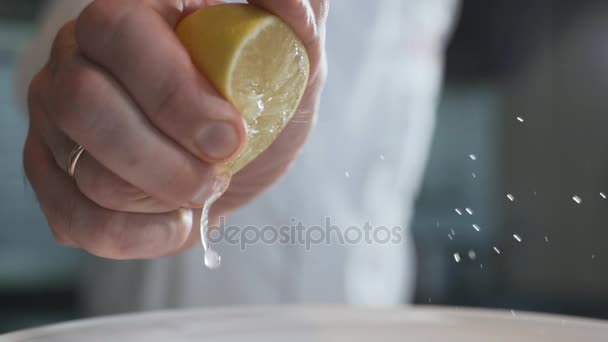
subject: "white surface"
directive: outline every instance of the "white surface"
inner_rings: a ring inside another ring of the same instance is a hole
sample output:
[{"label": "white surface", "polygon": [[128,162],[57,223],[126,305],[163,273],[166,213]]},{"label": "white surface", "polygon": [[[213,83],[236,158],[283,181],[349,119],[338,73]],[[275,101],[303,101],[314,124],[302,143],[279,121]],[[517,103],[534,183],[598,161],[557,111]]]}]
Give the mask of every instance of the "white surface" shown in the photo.
[{"label": "white surface", "polygon": [[566,317],[504,312],[419,308],[387,309],[349,309],[341,307],[300,307],[272,308],[268,307],[252,309],[227,309],[195,311],[162,312],[149,314],[120,316],[65,324],[16,333],[0,337],[0,342],[33,341],[148,341],[195,341],[208,340],[221,342],[234,341],[308,341],[349,341],[419,341],[482,342],[515,341],[519,342],[606,341],[608,334],[608,324],[599,321],[587,320]]}]

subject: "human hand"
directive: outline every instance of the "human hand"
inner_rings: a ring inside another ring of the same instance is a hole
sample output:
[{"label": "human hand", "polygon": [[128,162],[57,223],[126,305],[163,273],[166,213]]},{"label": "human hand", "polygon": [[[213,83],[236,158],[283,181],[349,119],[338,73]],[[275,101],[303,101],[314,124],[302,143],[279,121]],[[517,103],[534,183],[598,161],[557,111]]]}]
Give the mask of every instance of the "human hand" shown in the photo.
[{"label": "human hand", "polygon": [[[236,109],[220,96],[194,66],[173,31],[178,22],[187,14],[203,6],[214,5],[219,1],[117,0],[96,0],[76,20],[67,23],[57,35],[48,64],[39,72],[30,85],[29,97],[30,129],[24,152],[25,169],[55,236],[60,243],[81,248],[99,256],[116,259],[150,258],[173,253],[190,247],[200,240],[199,229],[192,229],[197,210],[210,195],[214,184],[225,181],[225,171],[218,165],[236,155],[246,142],[245,124]],[[278,15],[291,25],[306,45],[311,64],[311,79],[299,110],[274,144],[256,160],[234,176],[224,195],[215,205],[211,214],[211,221],[243,205],[274,183],[287,169],[304,143],[314,122],[320,93],[325,79],[324,30],[328,0],[251,0],[250,2]],[[77,142],[87,150],[80,159],[72,181],[67,172],[69,155]]]}]

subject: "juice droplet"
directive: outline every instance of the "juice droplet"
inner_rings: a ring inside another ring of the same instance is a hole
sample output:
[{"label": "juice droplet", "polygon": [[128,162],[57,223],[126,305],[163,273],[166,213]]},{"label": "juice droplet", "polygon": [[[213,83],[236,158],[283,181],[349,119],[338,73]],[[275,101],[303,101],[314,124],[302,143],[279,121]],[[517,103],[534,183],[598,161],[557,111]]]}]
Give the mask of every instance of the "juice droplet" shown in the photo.
[{"label": "juice droplet", "polygon": [[209,249],[205,251],[204,259],[204,263],[207,268],[212,269],[216,269],[220,267],[221,265],[221,256],[214,250],[210,248]]},{"label": "juice droplet", "polygon": [[453,256],[456,263],[460,263],[461,259],[460,254],[458,253],[454,253]]}]

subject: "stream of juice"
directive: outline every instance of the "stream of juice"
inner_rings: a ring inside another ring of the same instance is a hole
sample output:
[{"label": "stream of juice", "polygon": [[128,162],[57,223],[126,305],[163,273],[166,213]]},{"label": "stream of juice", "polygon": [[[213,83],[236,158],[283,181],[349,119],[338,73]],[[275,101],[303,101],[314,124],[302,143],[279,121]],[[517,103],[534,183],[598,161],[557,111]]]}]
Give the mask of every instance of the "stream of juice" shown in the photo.
[{"label": "stream of juice", "polygon": [[216,182],[214,185],[213,192],[209,199],[205,203],[203,207],[200,222],[200,233],[204,256],[204,265],[210,269],[217,269],[221,264],[221,256],[211,247],[209,239],[210,235],[209,226],[209,213],[212,206],[222,195],[226,188],[224,182]]}]

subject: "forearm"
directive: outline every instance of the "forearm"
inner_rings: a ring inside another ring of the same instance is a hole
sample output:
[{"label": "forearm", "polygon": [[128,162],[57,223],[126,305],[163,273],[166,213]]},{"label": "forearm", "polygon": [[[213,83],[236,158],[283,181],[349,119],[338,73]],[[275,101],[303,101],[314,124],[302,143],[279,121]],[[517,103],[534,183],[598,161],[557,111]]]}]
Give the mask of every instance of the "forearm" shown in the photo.
[{"label": "forearm", "polygon": [[27,90],[30,82],[35,74],[41,69],[48,59],[53,40],[61,26],[68,21],[75,18],[92,0],[56,0],[50,2],[50,4],[42,14],[37,32],[21,57],[16,79],[16,87],[20,102],[23,108],[26,108],[27,98]]}]

